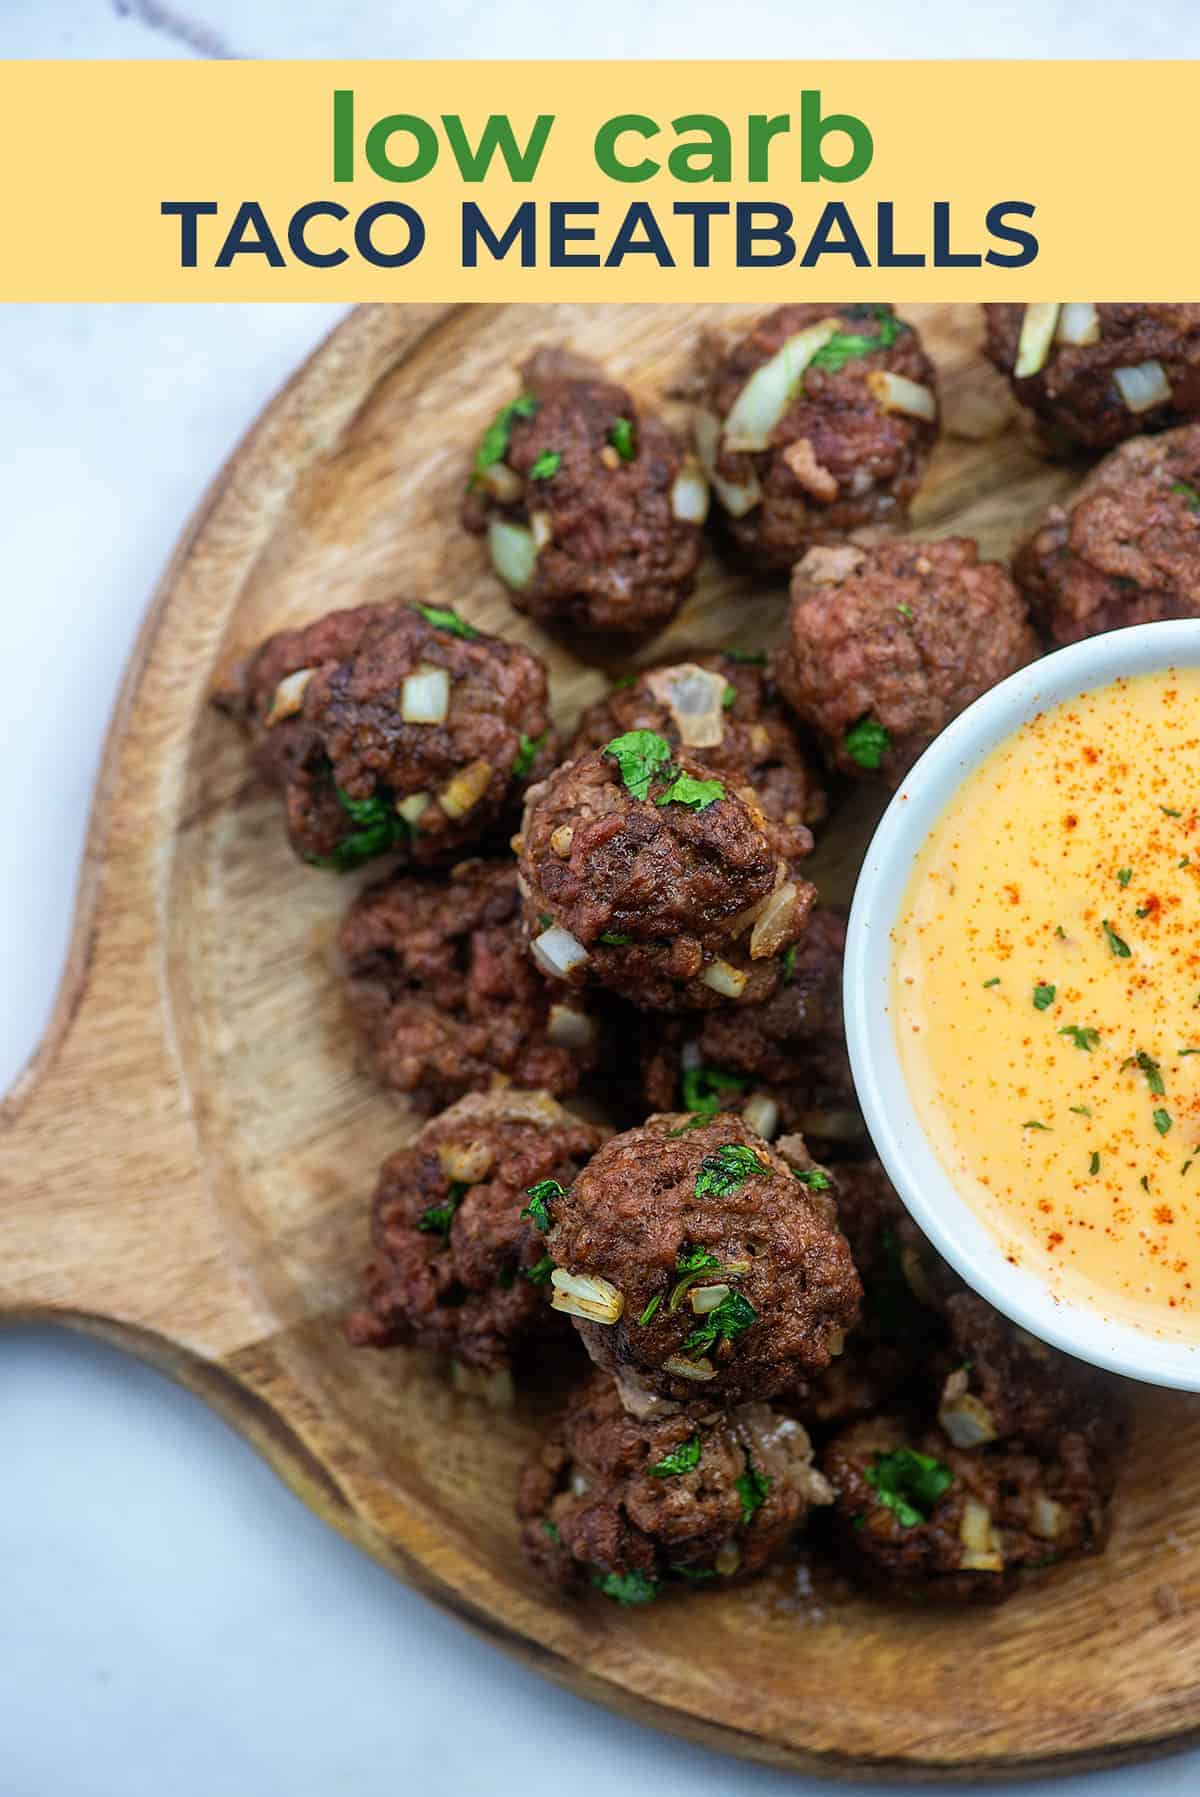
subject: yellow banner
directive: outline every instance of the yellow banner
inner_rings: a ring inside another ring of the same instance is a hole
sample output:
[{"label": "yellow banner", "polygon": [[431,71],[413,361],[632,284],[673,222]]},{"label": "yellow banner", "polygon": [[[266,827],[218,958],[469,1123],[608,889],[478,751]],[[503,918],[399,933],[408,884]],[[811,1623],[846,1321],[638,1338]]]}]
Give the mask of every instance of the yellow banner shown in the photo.
[{"label": "yellow banner", "polygon": [[754,300],[850,298],[1163,300],[1196,298],[1200,273],[1190,199],[1198,65],[1187,63],[20,63],[0,64],[0,147],[5,175],[0,297],[11,300]]}]

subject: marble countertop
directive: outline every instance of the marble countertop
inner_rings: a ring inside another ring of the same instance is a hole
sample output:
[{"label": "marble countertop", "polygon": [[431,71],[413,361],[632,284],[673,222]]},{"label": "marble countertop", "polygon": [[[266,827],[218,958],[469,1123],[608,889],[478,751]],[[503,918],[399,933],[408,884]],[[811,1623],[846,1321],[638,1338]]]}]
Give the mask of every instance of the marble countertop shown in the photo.
[{"label": "marble countertop", "polygon": [[[515,1666],[379,1571],[310,1516],[227,1428],[161,1377],[94,1344],[33,1328],[0,1337],[0,1417],[6,1474],[0,1482],[0,1653],[0,1791],[11,1797],[323,1797],[342,1788],[369,1797],[414,1787],[431,1797],[500,1793],[696,1797],[849,1791],[722,1759],[609,1716]],[[11,308],[0,314],[0,392],[11,446],[5,486],[6,811],[6,877],[0,892],[0,1090],[10,1084],[42,1031],[62,964],[92,782],[118,681],[154,582],[202,489],[271,392],[338,316],[333,307]],[[7,56],[628,54],[634,17],[642,53],[726,54],[726,10],[699,0],[614,0],[541,36],[542,11],[513,1],[483,13],[459,0],[423,10],[305,0],[44,0],[38,8],[0,8],[0,52]],[[806,24],[794,5],[763,0],[739,11],[742,28],[752,14],[774,54],[1188,54],[1200,38],[1194,0],[1090,7],[1086,23],[1038,0],[1009,0],[981,17],[955,0],[928,0],[916,42],[910,10],[878,3]],[[1132,1772],[1083,1778],[1068,1787],[1080,1797],[1164,1797],[1198,1788],[1200,1756]]]}]

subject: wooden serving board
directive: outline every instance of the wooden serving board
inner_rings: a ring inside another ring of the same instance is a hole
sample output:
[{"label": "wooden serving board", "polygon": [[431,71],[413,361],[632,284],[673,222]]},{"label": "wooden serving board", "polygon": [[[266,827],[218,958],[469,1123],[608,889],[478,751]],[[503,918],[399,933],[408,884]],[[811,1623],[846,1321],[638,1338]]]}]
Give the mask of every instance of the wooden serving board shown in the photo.
[{"label": "wooden serving board", "polygon": [[[511,366],[537,340],[566,337],[660,400],[679,380],[699,328],[739,316],[733,307],[399,307],[360,310],[333,334],[270,407],[218,480],[177,552],[145,626],[119,703],[94,812],[68,969],[49,1034],[2,1114],[0,1314],[62,1321],[133,1349],[203,1395],[256,1444],[293,1488],[335,1527],[491,1638],[575,1690],[720,1748],[808,1771],[966,1777],[1109,1764],[1200,1738],[1200,1407],[1178,1397],[1140,1391],[1137,1442],[1109,1552],[994,1612],[901,1611],[825,1589],[793,1566],[752,1588],[624,1611],[597,1597],[572,1606],[539,1589],[521,1562],[511,1513],[515,1478],[538,1425],[528,1409],[488,1411],[417,1354],[351,1352],[339,1330],[365,1256],[366,1205],[376,1166],[411,1126],[361,1068],[342,1012],[330,947],[350,886],[299,866],[285,846],[277,803],[248,782],[241,744],[205,703],[214,668],[230,647],[344,604],[408,593],[454,604],[477,623],[535,645],[551,663],[564,720],[605,683],[514,613],[456,518],[467,454],[493,410],[512,392]],[[971,308],[911,308],[942,371],[949,426],[916,513],[922,530],[972,532],[996,555],[1073,476],[1038,460],[979,355]],[[778,626],[783,592],[729,577],[712,559],[682,617],[642,658],[699,642],[760,646]],[[844,883],[852,858],[846,843],[823,853],[827,875]]]}]

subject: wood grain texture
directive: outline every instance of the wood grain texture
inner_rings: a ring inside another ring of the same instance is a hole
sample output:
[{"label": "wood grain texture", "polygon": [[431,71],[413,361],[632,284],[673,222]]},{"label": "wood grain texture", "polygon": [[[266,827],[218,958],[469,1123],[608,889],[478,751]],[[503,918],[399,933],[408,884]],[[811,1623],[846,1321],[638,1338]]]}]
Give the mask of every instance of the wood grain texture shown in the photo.
[{"label": "wood grain texture", "polygon": [[[370,308],[351,316],[271,406],[210,493],[169,569],[144,630],[118,708],[94,812],[69,965],[48,1039],[2,1110],[0,1314],[58,1319],[128,1346],[199,1392],[247,1435],[309,1504],[388,1566],[550,1676],[639,1717],[735,1752],[810,1771],[968,1777],[1112,1763],[1200,1737],[1199,1410],[1185,1399],[1139,1391],[1137,1444],[1109,1553],[994,1613],[905,1612],[807,1589],[791,1568],[747,1590],[625,1613],[599,1598],[571,1607],[537,1589],[520,1563],[511,1511],[514,1479],[538,1424],[527,1408],[500,1415],[457,1393],[421,1355],[352,1353],[339,1332],[365,1253],[365,1207],[376,1165],[411,1128],[401,1106],[371,1086],[346,1028],[331,959],[331,940],[351,886],[301,868],[286,850],[276,804],[247,781],[242,748],[205,702],[215,667],[234,645],[359,599],[431,595],[547,654],[564,720],[605,683],[513,612],[456,519],[467,447],[511,387],[510,367],[537,339],[567,337],[661,400],[679,378],[700,323],[722,324],[737,308]],[[969,308],[912,308],[942,369],[949,427],[916,513],[921,530],[968,530],[996,555],[1072,477],[1038,460],[978,357]],[[781,590],[733,578],[709,560],[695,599],[644,658],[696,642],[766,642],[782,612]],[[820,851],[826,884],[851,881],[863,819]]]}]

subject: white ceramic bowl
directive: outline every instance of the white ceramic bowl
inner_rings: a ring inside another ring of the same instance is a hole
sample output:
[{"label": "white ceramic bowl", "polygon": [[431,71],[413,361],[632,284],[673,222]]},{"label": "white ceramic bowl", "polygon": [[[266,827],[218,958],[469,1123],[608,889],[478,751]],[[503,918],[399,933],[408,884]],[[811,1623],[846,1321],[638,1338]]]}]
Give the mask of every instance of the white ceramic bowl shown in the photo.
[{"label": "white ceramic bowl", "polygon": [[999,1243],[970,1210],[923,1132],[898,1059],[890,1007],[891,938],[917,851],[964,778],[999,744],[1040,711],[1123,676],[1200,665],[1200,620],[1179,620],[1138,626],[1098,636],[1053,653],[1015,674],[977,700],[938,737],[903,781],[872,839],[857,886],[850,915],[845,959],[844,1000],[849,1055],[858,1095],[876,1151],[912,1217],[964,1280],[998,1309],[1033,1334],[1082,1359],[1137,1380],[1185,1390],[1200,1390],[1200,1348],[1106,1319],[1095,1307],[1055,1299],[1041,1280],[1007,1260]]}]

